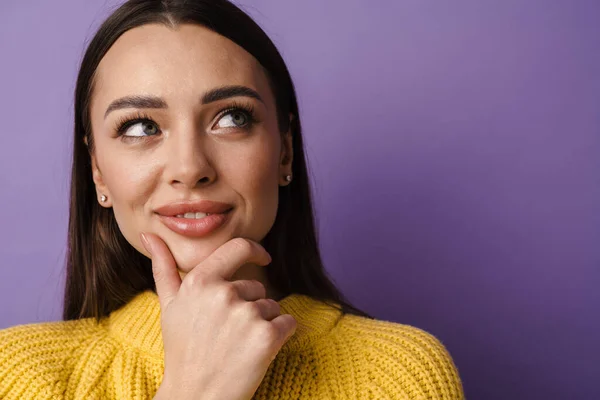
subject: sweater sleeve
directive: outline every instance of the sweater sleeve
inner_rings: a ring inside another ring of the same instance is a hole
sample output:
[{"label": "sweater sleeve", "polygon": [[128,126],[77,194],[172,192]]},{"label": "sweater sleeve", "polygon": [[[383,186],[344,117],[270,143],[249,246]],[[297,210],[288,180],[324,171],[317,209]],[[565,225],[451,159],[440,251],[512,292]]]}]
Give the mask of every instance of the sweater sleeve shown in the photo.
[{"label": "sweater sleeve", "polygon": [[69,376],[72,369],[70,357],[75,349],[87,338],[91,337],[96,330],[93,322],[88,319],[78,321],[56,322],[22,325],[0,330],[0,399],[7,400],[27,400],[32,399],[41,400],[48,399],[57,400],[64,399]]},{"label": "sweater sleeve", "polygon": [[339,328],[347,333],[342,337],[355,338],[347,346],[353,347],[357,363],[365,376],[363,381],[368,383],[368,391],[379,399],[464,400],[463,387],[456,367],[448,351],[436,337],[416,327],[380,320],[371,320],[350,315]]}]

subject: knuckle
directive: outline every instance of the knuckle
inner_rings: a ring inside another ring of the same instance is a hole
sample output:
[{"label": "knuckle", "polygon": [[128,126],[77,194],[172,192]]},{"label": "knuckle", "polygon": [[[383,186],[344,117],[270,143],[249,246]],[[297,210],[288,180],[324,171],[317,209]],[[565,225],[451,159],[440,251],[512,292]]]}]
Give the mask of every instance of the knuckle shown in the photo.
[{"label": "knuckle", "polygon": [[259,333],[261,337],[265,342],[271,349],[272,344],[277,342],[279,337],[279,331],[274,325],[269,322],[265,322],[260,329]]},{"label": "knuckle", "polygon": [[247,317],[253,318],[257,318],[261,316],[262,315],[260,307],[256,302],[247,302],[241,306],[242,313]]},{"label": "knuckle", "polygon": [[215,252],[210,256],[210,260],[211,262],[216,264],[217,265],[226,265],[228,262],[227,258],[224,255],[217,252]]},{"label": "knuckle", "polygon": [[237,238],[232,239],[232,246],[233,246],[239,251],[246,254],[251,253],[253,249],[253,246],[249,240],[242,238]]},{"label": "knuckle", "polygon": [[156,280],[161,280],[163,279],[164,275],[161,268],[160,269],[156,263],[152,263],[152,272],[155,279]]},{"label": "knuckle", "polygon": [[270,299],[261,299],[257,301],[257,302],[261,311],[261,317],[266,320],[270,321],[277,316],[280,315],[280,307],[278,303]]},{"label": "knuckle", "polygon": [[222,285],[217,289],[215,296],[216,299],[219,303],[229,305],[233,303],[238,299],[238,295],[237,291],[234,286],[230,284]]},{"label": "knuckle", "polygon": [[264,284],[257,280],[253,280],[248,283],[249,288],[255,289],[258,293],[261,298],[267,297],[266,296],[266,288]]},{"label": "knuckle", "polygon": [[199,273],[193,273],[188,276],[187,275],[186,283],[189,289],[190,288],[204,288],[208,283],[208,277],[203,274]]},{"label": "knuckle", "polygon": [[270,299],[269,300],[270,305],[269,306],[272,311],[277,314],[280,314],[281,310],[280,304],[277,301]]}]

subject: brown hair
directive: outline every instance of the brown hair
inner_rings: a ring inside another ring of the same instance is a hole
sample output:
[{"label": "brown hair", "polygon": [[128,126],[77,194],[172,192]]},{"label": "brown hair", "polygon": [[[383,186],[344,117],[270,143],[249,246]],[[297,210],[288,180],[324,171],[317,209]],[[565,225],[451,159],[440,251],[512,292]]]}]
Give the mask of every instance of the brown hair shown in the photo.
[{"label": "brown hair", "polygon": [[[274,261],[266,268],[269,281],[283,296],[295,293],[307,295],[332,305],[339,304],[342,312],[369,317],[365,313],[352,306],[335,286],[325,272],[320,255],[315,228],[310,188],[295,90],[288,70],[279,52],[263,30],[245,13],[227,0],[130,0],[117,9],[100,27],[85,52],[78,75],[75,92],[74,133],[66,281],[63,316],[64,320],[94,317],[98,320],[125,304],[142,291],[155,288],[150,260],[131,246],[121,233],[111,209],[106,209],[98,204],[92,174],[90,155],[94,150],[89,113],[90,99],[93,90],[95,72],[101,60],[112,45],[123,33],[135,27],[150,23],[160,23],[172,27],[184,23],[200,24],[233,41],[254,56],[265,69],[275,96],[280,132],[287,132],[291,122],[294,158],[292,170],[294,183],[279,189],[279,204],[274,225],[262,242]],[[291,112],[295,116],[290,123],[289,116]]]}]

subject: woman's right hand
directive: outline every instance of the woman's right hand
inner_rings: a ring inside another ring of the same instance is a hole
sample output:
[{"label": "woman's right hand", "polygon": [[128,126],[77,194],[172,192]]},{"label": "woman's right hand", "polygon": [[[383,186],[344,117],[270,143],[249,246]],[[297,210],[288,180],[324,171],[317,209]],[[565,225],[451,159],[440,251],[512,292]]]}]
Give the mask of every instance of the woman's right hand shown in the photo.
[{"label": "woman's right hand", "polygon": [[155,398],[250,400],[261,382],[270,364],[286,341],[295,333],[296,320],[289,314],[280,315],[279,303],[266,297],[265,288],[260,282],[246,280],[228,281],[242,265],[249,263],[264,266],[271,262],[271,257],[262,246],[251,240],[236,238],[226,242],[186,275],[182,281],[171,253],[166,245],[157,235],[146,233],[142,237],[146,250],[151,254],[153,274],[160,303],[165,369],[163,381]]}]

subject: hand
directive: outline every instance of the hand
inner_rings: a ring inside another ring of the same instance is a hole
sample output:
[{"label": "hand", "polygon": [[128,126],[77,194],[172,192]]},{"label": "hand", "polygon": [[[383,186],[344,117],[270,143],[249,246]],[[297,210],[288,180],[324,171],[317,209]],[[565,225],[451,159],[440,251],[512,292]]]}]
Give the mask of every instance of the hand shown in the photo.
[{"label": "hand", "polygon": [[171,253],[164,242],[154,234],[147,233],[142,235],[142,242],[151,256],[153,273],[161,309],[161,321],[165,358],[165,372],[159,392],[167,398],[188,399],[220,399],[243,400],[251,399],[261,382],[270,364],[286,341],[295,333],[296,320],[289,314],[280,315],[280,306],[275,300],[267,299],[264,285],[257,281],[244,280],[228,281],[242,265],[249,263],[264,266],[271,262],[271,257],[262,246],[250,240],[237,237],[225,243],[188,273],[182,281]]}]

